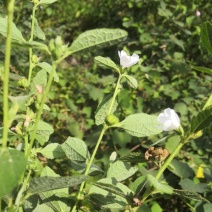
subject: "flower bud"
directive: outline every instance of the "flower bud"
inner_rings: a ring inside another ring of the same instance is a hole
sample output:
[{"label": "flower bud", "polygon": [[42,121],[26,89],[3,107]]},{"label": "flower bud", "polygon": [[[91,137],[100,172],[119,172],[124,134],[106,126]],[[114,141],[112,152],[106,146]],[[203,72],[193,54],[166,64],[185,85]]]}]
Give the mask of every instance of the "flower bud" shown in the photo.
[{"label": "flower bud", "polygon": [[22,131],[22,122],[20,122],[15,126],[15,130],[17,134],[22,135],[23,134]]},{"label": "flower bud", "polygon": [[18,84],[19,86],[24,88],[28,88],[30,84],[29,84],[28,80],[24,77],[22,77],[18,82]]},{"label": "flower bud", "polygon": [[39,62],[39,57],[38,59],[37,55],[32,55],[31,61],[33,61],[31,62],[35,64]]},{"label": "flower bud", "polygon": [[112,126],[119,123],[119,119],[114,115],[113,114],[109,114],[106,118],[106,123],[108,126]]}]

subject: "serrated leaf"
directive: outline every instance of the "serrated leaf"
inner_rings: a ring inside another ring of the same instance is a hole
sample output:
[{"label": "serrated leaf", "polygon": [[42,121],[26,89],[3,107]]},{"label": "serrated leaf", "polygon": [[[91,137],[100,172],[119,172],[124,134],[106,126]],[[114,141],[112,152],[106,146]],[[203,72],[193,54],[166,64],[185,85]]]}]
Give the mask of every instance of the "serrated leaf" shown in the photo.
[{"label": "serrated leaf", "polygon": [[183,190],[173,189],[173,193],[178,196],[182,198],[193,199],[191,200],[202,201],[209,202],[209,201],[197,193],[195,192]]},{"label": "serrated leaf", "polygon": [[114,185],[108,183],[96,182],[97,183],[93,183],[93,185],[103,189],[114,194],[119,196],[122,197],[126,198],[127,197],[125,193],[119,188]]},{"label": "serrated leaf", "polygon": [[200,38],[204,46],[207,50],[210,55],[212,55],[212,24],[209,22],[204,22],[202,25],[201,29]]},{"label": "serrated leaf", "polygon": [[17,150],[13,149],[8,149],[0,148],[0,197],[2,197],[6,195],[9,195],[12,190],[13,189],[17,186],[20,179],[23,174],[26,167],[27,163],[26,159],[23,153]]},{"label": "serrated leaf", "polygon": [[59,189],[63,188],[74,187],[79,184],[80,184],[85,181],[88,177],[83,175],[79,176],[57,177],[50,177],[46,176],[46,177],[33,178],[30,182],[30,184],[28,190],[29,193],[34,194],[52,190]]},{"label": "serrated leaf", "polygon": [[145,158],[144,154],[139,152],[134,152],[130,153],[127,155],[121,157],[118,159],[124,162],[139,163],[147,161],[145,159]]},{"label": "serrated leaf", "polygon": [[130,115],[125,119],[121,122],[119,123],[118,127],[123,129],[128,133],[131,135],[138,137],[143,137],[158,134],[162,132],[163,131],[159,128],[159,124],[157,120],[157,116],[145,114],[143,113],[139,113],[131,115]]},{"label": "serrated leaf", "polygon": [[[114,209],[118,208],[118,209],[122,208],[128,204],[127,200],[123,197],[114,193],[108,191],[108,189],[106,190],[97,186],[93,185],[90,189],[89,194],[90,199],[96,203],[103,208],[109,208]],[[98,181],[97,182],[97,183],[106,184],[111,184],[111,185],[116,187],[124,193],[126,197],[133,195],[133,193],[129,188],[113,179],[107,178],[105,178]]]},{"label": "serrated leaf", "polygon": [[56,143],[51,143],[53,144],[50,144],[45,147],[42,150],[38,151],[44,156],[49,159],[51,159],[60,158],[65,156],[65,154],[60,144]]},{"label": "serrated leaf", "polygon": [[137,172],[138,168],[135,166],[136,167],[131,167],[131,165],[125,162],[121,161],[119,161],[119,160],[111,164],[108,170],[107,174],[107,178],[114,178],[118,181],[122,181],[130,177]]},{"label": "serrated leaf", "polygon": [[173,188],[167,184],[158,182],[158,180],[153,176],[149,174],[147,174],[147,178],[150,182],[156,189],[157,190],[161,193],[172,194],[173,192]]},{"label": "serrated leaf", "polygon": [[206,68],[206,67],[192,66],[192,69],[205,73],[212,74],[212,69]]},{"label": "serrated leaf", "polygon": [[126,39],[127,35],[128,35],[126,31],[119,29],[111,29],[101,28],[103,29],[99,29],[89,30],[79,35],[74,42],[73,42],[68,50],[73,53],[76,52],[78,52],[89,48],[98,47],[107,47],[113,45]]},{"label": "serrated leaf", "polygon": [[113,61],[109,58],[98,56],[94,58],[94,61],[100,66],[107,69],[113,69],[117,71],[119,74],[119,69]]},{"label": "serrated leaf", "polygon": [[134,88],[135,90],[138,86],[138,83],[136,79],[133,77],[129,75],[123,75],[125,76],[130,87]]},{"label": "serrated leaf", "polygon": [[59,0],[40,0],[39,4],[51,4]]},{"label": "serrated leaf", "polygon": [[200,112],[194,117],[192,118],[191,122],[191,126],[190,133],[195,133],[208,127],[212,124],[212,106],[210,107],[208,107],[204,110]]},{"label": "serrated leaf", "polygon": [[[49,64],[45,62],[41,62],[43,63],[38,63],[37,66],[38,66],[44,70],[48,73],[50,74],[52,70],[52,66]],[[55,82],[59,82],[59,77],[57,73],[55,71],[54,76],[54,80]]]},{"label": "serrated leaf", "polygon": [[[95,117],[95,121],[96,125],[100,125],[104,123],[111,103],[112,97],[113,96],[109,95],[107,96],[102,100],[97,109]],[[118,105],[117,101],[115,101],[112,108],[111,113],[114,113],[115,112]]]},{"label": "serrated leaf", "polygon": [[54,131],[53,127],[49,124],[45,122],[40,120],[38,123],[38,126],[36,134],[36,139],[39,139],[37,138],[41,139],[42,143],[44,143],[48,141],[50,136]]},{"label": "serrated leaf", "polygon": [[73,137],[68,137],[66,141],[62,144],[62,148],[64,151],[66,155],[70,160],[77,161],[85,161],[90,158],[90,155],[87,146],[84,141],[81,140],[77,138]]},{"label": "serrated leaf", "polygon": [[[12,27],[11,38],[13,41],[25,41],[25,40],[20,30],[18,29],[14,23],[12,23]],[[7,37],[7,18],[0,18],[0,34],[1,34],[5,37]]]},{"label": "serrated leaf", "polygon": [[[68,198],[60,198],[59,195],[62,194],[66,196],[67,197],[69,193],[68,190],[68,188],[62,188],[60,189],[52,190],[39,193],[39,195],[43,202],[44,202],[55,211],[59,211],[68,212],[70,211],[69,200]],[[42,177],[61,177],[53,171],[53,170],[46,166],[42,171],[41,176]]]},{"label": "serrated leaf", "polygon": [[43,40],[47,39],[46,38],[44,33],[40,27],[36,18],[34,18],[35,20],[34,25],[35,23],[34,28],[34,35],[40,39]]}]

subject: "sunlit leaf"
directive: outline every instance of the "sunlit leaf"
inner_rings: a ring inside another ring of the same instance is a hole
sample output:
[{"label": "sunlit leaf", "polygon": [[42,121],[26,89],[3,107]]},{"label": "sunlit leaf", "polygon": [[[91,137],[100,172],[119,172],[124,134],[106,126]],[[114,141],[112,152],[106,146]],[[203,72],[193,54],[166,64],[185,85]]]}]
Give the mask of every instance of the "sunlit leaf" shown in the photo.
[{"label": "sunlit leaf", "polygon": [[[21,32],[16,26],[13,22],[12,25],[11,39],[14,41],[25,41],[25,40]],[[7,37],[7,20],[9,19],[5,18],[0,18],[0,34],[1,34],[5,37]]]},{"label": "sunlit leaf", "polygon": [[35,36],[42,40],[45,40],[46,38],[44,33],[40,27],[36,18],[35,19],[34,34]]},{"label": "sunlit leaf", "polygon": [[90,158],[90,154],[89,154],[87,146],[84,141],[81,140],[77,138],[73,137],[68,137],[66,141],[62,144],[62,148],[64,151],[66,155],[70,160],[77,161],[85,161]]},{"label": "sunlit leaf", "polygon": [[130,86],[131,87],[135,89],[138,87],[138,83],[136,79],[133,77],[129,75],[125,75],[126,78],[128,83]]},{"label": "sunlit leaf", "polygon": [[131,115],[130,115],[123,120],[123,121],[119,123],[118,127],[122,128],[123,129],[128,133],[134,136],[139,137],[143,137],[158,134],[163,131],[159,128],[159,124],[157,120],[157,116],[145,114],[143,113],[139,113]]},{"label": "sunlit leaf", "polygon": [[153,175],[147,174],[147,178],[154,187],[161,193],[172,194],[173,192],[173,188],[167,184],[158,182],[158,181]]},{"label": "sunlit leaf", "polygon": [[74,42],[73,42],[68,50],[73,53],[76,52],[78,52],[89,48],[98,47],[107,47],[113,45],[126,39],[127,35],[128,35],[126,31],[119,29],[111,29],[101,28],[103,29],[99,29],[89,30],[79,35]]},{"label": "sunlit leaf", "polygon": [[194,66],[192,66],[192,69],[205,73],[212,74],[212,69],[204,67]]},{"label": "sunlit leaf", "polygon": [[[99,125],[104,123],[105,121],[106,115],[107,117],[108,110],[109,110],[112,99],[112,97],[113,96],[109,95],[107,96],[102,100],[97,109],[95,117],[95,121],[96,125]],[[115,101],[112,107],[111,113],[115,112],[118,105],[117,101]]]},{"label": "sunlit leaf", "polygon": [[40,0],[39,3],[40,4],[51,4],[59,0]]},{"label": "sunlit leaf", "polygon": [[100,66],[107,69],[113,69],[117,71],[118,73],[119,71],[119,69],[113,61],[109,58],[98,56],[94,58],[94,61]]},{"label": "sunlit leaf", "polygon": [[114,178],[118,181],[122,181],[132,176],[138,169],[136,166],[132,167],[131,165],[126,162],[120,161],[119,160],[111,164],[110,165],[110,166],[107,173],[107,178]]}]

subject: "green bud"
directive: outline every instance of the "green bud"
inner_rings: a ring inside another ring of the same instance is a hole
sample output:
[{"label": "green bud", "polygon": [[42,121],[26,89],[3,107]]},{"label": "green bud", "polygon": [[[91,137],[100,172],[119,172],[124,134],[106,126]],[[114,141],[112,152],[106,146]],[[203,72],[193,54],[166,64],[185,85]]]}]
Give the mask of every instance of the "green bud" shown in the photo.
[{"label": "green bud", "polygon": [[30,104],[31,106],[33,102],[34,104],[34,97],[30,97],[32,98],[29,98],[25,104],[26,107],[30,106]]},{"label": "green bud", "polygon": [[61,36],[57,36],[55,40],[55,43],[56,47],[60,47],[64,44],[63,43]]},{"label": "green bud", "polygon": [[113,114],[109,114],[106,118],[106,123],[108,126],[112,126],[119,123],[119,119],[114,115]]},{"label": "green bud", "polygon": [[51,39],[49,43],[49,47],[50,51],[54,51],[55,50],[55,46],[54,39]]},{"label": "green bud", "polygon": [[38,59],[37,55],[32,55],[31,61],[35,64],[39,62],[39,57]]},{"label": "green bud", "polygon": [[15,129],[16,133],[20,135],[24,134],[22,132],[22,124],[24,123],[20,122],[16,125]]},{"label": "green bud", "polygon": [[35,4],[38,4],[39,2],[39,0],[33,0],[34,5]]},{"label": "green bud", "polygon": [[18,81],[18,84],[19,86],[24,88],[28,88],[30,84],[29,83],[27,79],[23,77]]},{"label": "green bud", "polygon": [[39,94],[36,95],[36,97],[37,103],[41,103],[43,95],[39,93]]},{"label": "green bud", "polygon": [[35,103],[35,107],[38,111],[40,107],[40,104],[37,102]]}]

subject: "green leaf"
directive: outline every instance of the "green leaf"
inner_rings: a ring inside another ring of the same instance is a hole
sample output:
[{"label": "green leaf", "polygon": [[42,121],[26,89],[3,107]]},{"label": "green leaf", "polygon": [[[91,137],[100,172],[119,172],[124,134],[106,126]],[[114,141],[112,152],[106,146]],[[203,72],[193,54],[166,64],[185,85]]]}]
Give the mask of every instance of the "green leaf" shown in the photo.
[{"label": "green leaf", "polygon": [[46,204],[42,204],[37,206],[36,207],[32,212],[42,212],[40,211],[45,212],[54,212],[54,210],[47,205]]},{"label": "green leaf", "polygon": [[165,148],[169,151],[170,155],[176,148],[181,140],[180,136],[178,135],[173,135],[168,138],[167,139],[165,143]]},{"label": "green leaf", "polygon": [[111,164],[108,170],[107,174],[107,178],[114,178],[118,181],[122,181],[132,176],[138,169],[135,165],[135,167],[131,167],[131,165],[125,162],[119,161],[119,160]]},{"label": "green leaf", "polygon": [[147,174],[147,178],[154,187],[161,193],[172,194],[173,192],[173,188],[167,184],[158,182],[158,180],[153,176],[149,174]]},{"label": "green leaf", "polygon": [[146,178],[146,176],[141,176],[139,177],[132,183],[130,188],[134,191],[137,196],[140,192],[141,192],[145,185],[147,181]]},{"label": "green leaf", "polygon": [[[117,182],[115,179],[105,178],[98,181],[97,182],[98,186],[93,185],[90,189],[89,194],[90,199],[103,208],[119,209],[125,207],[128,203],[126,199],[127,198],[122,197],[123,194],[123,192],[126,197],[133,195],[133,193],[129,188],[122,184]],[[103,185],[105,184],[113,185],[109,188],[105,188],[108,190],[103,189]],[[122,193],[115,194],[115,193],[120,191],[121,189]],[[111,189],[112,190],[113,188],[113,194],[111,191],[107,191]],[[100,184],[102,185],[100,188]],[[117,189],[114,188],[116,187]]]},{"label": "green leaf", "polygon": [[98,56],[94,58],[94,61],[100,66],[107,69],[113,69],[117,71],[118,73],[120,72],[119,69],[115,63],[109,58]]},{"label": "green leaf", "polygon": [[143,153],[139,152],[134,152],[130,153],[127,155],[121,157],[118,159],[124,162],[139,163],[144,162],[146,161]]},{"label": "green leaf", "polygon": [[152,204],[151,211],[158,212],[162,212],[163,211],[161,207],[158,203],[154,201],[153,203],[152,201]]},{"label": "green leaf", "polygon": [[185,43],[181,40],[177,39],[174,35],[170,35],[169,37],[171,41],[177,45],[182,48],[183,51],[185,51],[184,44]]},{"label": "green leaf", "polygon": [[208,107],[204,110],[200,112],[194,117],[192,118],[191,122],[191,126],[190,133],[195,133],[208,127],[212,124],[212,106],[210,107]]},{"label": "green leaf", "polygon": [[191,180],[187,178],[185,179],[181,179],[181,182],[180,180],[179,184],[182,188],[184,190],[188,190],[192,192],[202,193],[206,191],[209,191],[209,189],[207,185],[208,184],[202,183],[195,184],[192,180]]},{"label": "green leaf", "polygon": [[34,34],[36,37],[42,40],[45,40],[46,38],[44,33],[40,27],[36,18],[35,19]]},{"label": "green leaf", "polygon": [[62,144],[62,148],[64,151],[66,155],[70,160],[77,161],[85,161],[90,158],[90,154],[89,154],[87,146],[84,141],[81,140],[77,138],[73,137],[68,137],[66,141]]},{"label": "green leaf", "polygon": [[[45,203],[55,211],[59,211],[68,212],[70,211],[69,200],[68,198],[60,198],[60,195],[63,194],[63,196],[67,197],[69,193],[68,190],[70,189],[66,188],[62,188],[60,189],[52,190],[39,193],[39,195],[44,203]],[[45,167],[42,172],[41,175],[41,177],[58,177],[60,176],[53,171],[53,170],[48,167]]]},{"label": "green leaf", "polygon": [[39,4],[51,4],[59,0],[40,0]]},{"label": "green leaf", "polygon": [[212,74],[212,69],[211,69],[204,67],[192,66],[192,69],[205,73]]},{"label": "green leaf", "polygon": [[52,143],[48,145],[44,148],[41,150],[37,152],[39,152],[44,156],[49,159],[51,159],[60,158],[65,156],[65,154],[60,144],[56,143]]},{"label": "green leaf", "polygon": [[171,163],[170,164],[170,168],[168,165],[169,170],[173,173],[181,178],[185,178],[192,177],[194,175],[193,170],[189,167],[187,163],[184,163],[177,160],[173,159]]},{"label": "green leaf", "polygon": [[197,193],[195,192],[183,190],[173,189],[173,193],[178,196],[182,198],[192,199],[193,200],[198,201],[202,201],[209,202],[209,201]]},{"label": "green leaf", "polygon": [[13,43],[13,44],[20,47],[29,48],[37,49],[46,51],[49,55],[51,54],[48,48],[48,46],[42,43],[35,41],[15,41],[11,43]]},{"label": "green leaf", "polygon": [[30,183],[28,190],[29,193],[34,194],[52,190],[59,189],[63,188],[74,187],[83,182],[89,177],[82,175],[81,176],[77,176],[57,177],[50,177],[46,176],[46,177],[33,178]]},{"label": "green leaf", "polygon": [[125,76],[130,87],[134,88],[135,90],[138,86],[138,83],[136,79],[133,77],[129,75],[123,75]]},{"label": "green leaf", "polygon": [[[80,161],[80,163],[75,161],[71,161],[71,167],[79,173],[84,174],[82,173],[86,173],[85,172],[87,165],[86,163],[81,163]],[[92,164],[89,170],[89,175],[91,176],[92,174],[92,176],[100,174],[104,174],[104,171],[97,166],[98,165]]]},{"label": "green leaf", "polygon": [[35,91],[35,86],[37,85],[41,85],[46,86],[47,82],[47,75],[45,70],[40,70],[42,71],[38,71],[36,75],[33,79],[32,88],[31,87],[32,91]]},{"label": "green leaf", "polygon": [[123,121],[119,123],[118,127],[122,128],[123,129],[128,133],[131,135],[138,137],[143,137],[158,134],[162,132],[163,131],[159,128],[159,124],[157,120],[157,116],[145,114],[143,113],[138,113],[136,114],[130,115],[123,120]]},{"label": "green leaf", "polygon": [[93,183],[93,185],[103,189],[114,194],[119,196],[122,197],[126,198],[126,194],[119,188],[114,185],[108,183],[96,182],[97,183]]},{"label": "green leaf", "polygon": [[[100,125],[104,123],[112,100],[112,96],[110,95],[107,96],[102,100],[97,109],[95,117],[95,121],[96,125]],[[115,101],[112,108],[111,113],[114,113],[115,112],[118,105],[117,101]]]},{"label": "green leaf", "polygon": [[209,22],[205,22],[202,24],[200,37],[201,41],[202,42],[204,46],[207,50],[210,55],[212,55],[212,24]]},{"label": "green leaf", "polygon": [[9,195],[12,190],[17,186],[20,179],[23,174],[26,167],[27,163],[26,159],[23,153],[17,150],[13,149],[8,149],[0,148],[0,197],[2,197],[6,195]]},{"label": "green leaf", "polygon": [[[44,70],[48,73],[50,74],[52,70],[52,66],[49,64],[45,62],[41,62],[43,63],[38,63],[37,66],[38,66]],[[57,73],[55,71],[54,76],[54,80],[55,82],[59,82],[59,77]]]},{"label": "green leaf", "polygon": [[[18,29],[14,23],[12,23],[12,27],[11,38],[13,41],[25,41],[25,40],[20,30]],[[7,18],[0,18],[0,34],[1,34],[5,37],[7,37]]]},{"label": "green leaf", "polygon": [[81,51],[89,48],[98,47],[107,47],[113,45],[126,39],[127,35],[128,35],[126,31],[119,29],[111,29],[101,28],[103,29],[99,29],[89,30],[79,35],[74,42],[73,42],[68,50],[72,52],[72,53]]}]

